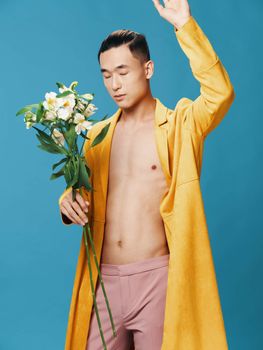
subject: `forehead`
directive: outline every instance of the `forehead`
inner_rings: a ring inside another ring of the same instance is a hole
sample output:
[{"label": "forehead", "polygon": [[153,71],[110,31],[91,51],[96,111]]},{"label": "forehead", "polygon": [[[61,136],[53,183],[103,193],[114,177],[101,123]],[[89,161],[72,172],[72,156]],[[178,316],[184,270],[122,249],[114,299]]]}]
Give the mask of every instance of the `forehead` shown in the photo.
[{"label": "forehead", "polygon": [[130,50],[126,45],[122,45],[122,46],[114,48],[112,48],[100,54],[100,67],[101,65],[100,71],[103,72],[117,71],[120,69],[128,68],[132,68],[138,65],[139,64],[139,60],[134,57],[130,51]]}]

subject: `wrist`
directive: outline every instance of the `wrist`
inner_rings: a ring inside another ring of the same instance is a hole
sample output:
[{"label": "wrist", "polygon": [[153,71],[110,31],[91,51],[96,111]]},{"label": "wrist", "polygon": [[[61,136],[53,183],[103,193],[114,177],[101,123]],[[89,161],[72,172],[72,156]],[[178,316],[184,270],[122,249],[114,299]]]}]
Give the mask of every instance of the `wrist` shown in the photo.
[{"label": "wrist", "polygon": [[189,20],[191,16],[192,15],[189,15],[185,17],[179,20],[179,22],[177,19],[176,24],[174,21],[173,25],[176,31],[180,30]]}]

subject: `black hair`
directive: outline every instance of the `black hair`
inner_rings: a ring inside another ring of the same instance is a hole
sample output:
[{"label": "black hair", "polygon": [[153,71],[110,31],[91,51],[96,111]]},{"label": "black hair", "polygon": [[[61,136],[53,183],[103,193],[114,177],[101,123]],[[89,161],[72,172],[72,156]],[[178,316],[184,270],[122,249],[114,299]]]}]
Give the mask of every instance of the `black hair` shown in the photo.
[{"label": "black hair", "polygon": [[114,47],[118,47],[122,45],[127,45],[129,48],[132,54],[135,58],[139,59],[141,63],[147,62],[150,58],[150,54],[148,45],[146,39],[145,35],[134,31],[124,29],[120,29],[112,32],[105,38],[101,44],[98,54],[98,60],[100,64],[100,54]]}]

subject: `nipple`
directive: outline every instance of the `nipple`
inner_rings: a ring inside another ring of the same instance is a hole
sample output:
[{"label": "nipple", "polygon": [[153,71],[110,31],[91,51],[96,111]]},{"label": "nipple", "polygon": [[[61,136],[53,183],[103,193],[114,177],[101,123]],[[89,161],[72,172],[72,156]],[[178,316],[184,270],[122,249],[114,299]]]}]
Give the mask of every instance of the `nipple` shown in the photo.
[{"label": "nipple", "polygon": [[154,163],[151,167],[154,171],[157,167]]}]

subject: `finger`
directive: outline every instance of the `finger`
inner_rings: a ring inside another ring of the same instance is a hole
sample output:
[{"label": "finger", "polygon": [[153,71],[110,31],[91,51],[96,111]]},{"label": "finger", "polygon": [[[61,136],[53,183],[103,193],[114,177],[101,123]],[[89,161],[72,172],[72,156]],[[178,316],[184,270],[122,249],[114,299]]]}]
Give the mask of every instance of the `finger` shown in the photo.
[{"label": "finger", "polygon": [[86,202],[82,196],[77,192],[76,199],[81,207],[83,211],[88,212],[88,209],[89,204],[88,200],[86,204]]},{"label": "finger", "polygon": [[73,215],[70,215],[69,211],[63,206],[61,206],[60,210],[62,214],[66,216],[70,221],[71,219],[71,222],[75,224],[80,224],[71,216]]},{"label": "finger", "polygon": [[82,222],[86,223],[88,222],[88,218],[87,215],[82,209],[77,201],[73,201],[75,202],[72,202],[72,206],[75,211],[78,215]]},{"label": "finger", "polygon": [[[66,202],[65,204],[64,202],[64,207],[68,212],[72,219],[76,224],[85,225],[86,220],[82,220],[81,218],[76,211],[75,206],[76,208],[76,202],[72,202],[75,204],[71,204],[71,202]],[[79,208],[78,204],[77,205]],[[79,209],[81,210],[80,207]]]},{"label": "finger", "polygon": [[156,8],[160,13],[164,8],[160,3],[159,0],[152,0]]}]

